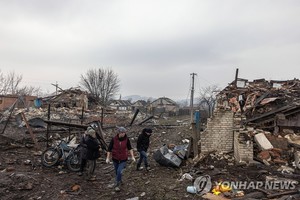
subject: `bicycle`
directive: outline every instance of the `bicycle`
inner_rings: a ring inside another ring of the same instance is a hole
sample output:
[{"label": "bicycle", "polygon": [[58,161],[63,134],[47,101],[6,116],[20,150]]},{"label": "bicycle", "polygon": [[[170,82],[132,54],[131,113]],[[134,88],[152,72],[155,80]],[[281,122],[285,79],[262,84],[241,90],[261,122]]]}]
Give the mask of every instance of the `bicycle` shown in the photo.
[{"label": "bicycle", "polygon": [[51,167],[56,165],[60,163],[62,163],[65,165],[67,165],[68,169],[74,172],[76,172],[80,171],[80,151],[79,146],[78,144],[72,145],[68,144],[63,140],[61,140],[60,143],[55,146],[47,148],[42,154],[41,157],[41,161],[43,165],[47,167]]}]

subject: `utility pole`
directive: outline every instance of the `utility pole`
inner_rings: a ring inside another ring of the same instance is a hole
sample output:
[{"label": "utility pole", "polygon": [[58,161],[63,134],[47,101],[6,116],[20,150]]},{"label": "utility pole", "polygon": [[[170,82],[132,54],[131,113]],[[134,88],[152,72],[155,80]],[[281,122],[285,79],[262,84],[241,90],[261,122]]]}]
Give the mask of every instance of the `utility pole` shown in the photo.
[{"label": "utility pole", "polygon": [[192,124],[194,120],[193,119],[193,105],[194,91],[194,76],[198,74],[194,73],[191,73],[190,75],[192,76],[192,84],[191,93],[190,106],[191,118],[191,122]]},{"label": "utility pole", "polygon": [[236,71],[234,85],[236,89],[237,87],[237,83],[239,70],[237,67]]},{"label": "utility pole", "polygon": [[50,84],[56,87],[56,94],[57,96],[58,84],[56,80],[56,84],[52,84],[54,83]]}]

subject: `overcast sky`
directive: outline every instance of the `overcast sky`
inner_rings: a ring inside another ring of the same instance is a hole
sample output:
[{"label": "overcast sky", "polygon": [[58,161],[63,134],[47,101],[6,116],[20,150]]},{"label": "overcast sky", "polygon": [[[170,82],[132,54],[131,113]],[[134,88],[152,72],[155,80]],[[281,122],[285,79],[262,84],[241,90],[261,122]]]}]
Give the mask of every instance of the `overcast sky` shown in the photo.
[{"label": "overcast sky", "polygon": [[78,86],[81,74],[85,74],[88,69],[99,68],[111,68],[118,76],[121,81],[121,88],[120,93],[123,97],[130,95],[138,95],[157,98],[163,96],[175,99],[185,99],[189,98],[191,86],[191,73],[197,73],[195,80],[195,97],[201,88],[216,85],[223,88],[235,78],[235,69],[239,67],[239,77],[252,80],[262,78],[277,80],[285,80],[300,77],[300,1],[296,0],[187,0],[153,0],[149,1],[137,0],[104,1],[96,0],[85,0],[80,1],[72,0],[0,0],[0,70],[5,73],[12,71],[22,75],[24,84],[41,87],[44,91],[55,92],[55,87],[51,85],[57,83],[61,88],[66,89]]}]

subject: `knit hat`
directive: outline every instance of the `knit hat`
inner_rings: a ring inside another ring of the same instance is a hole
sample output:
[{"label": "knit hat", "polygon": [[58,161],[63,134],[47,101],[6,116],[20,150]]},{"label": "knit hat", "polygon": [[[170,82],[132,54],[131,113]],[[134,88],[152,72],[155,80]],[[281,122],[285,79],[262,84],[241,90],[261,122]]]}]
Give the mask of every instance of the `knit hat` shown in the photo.
[{"label": "knit hat", "polygon": [[118,133],[125,133],[127,130],[123,127],[118,127]]},{"label": "knit hat", "polygon": [[96,138],[96,134],[95,130],[91,127],[88,127],[86,133],[86,134],[92,136],[90,137]]},{"label": "knit hat", "polygon": [[150,133],[151,134],[152,133],[152,129],[150,128],[145,128],[141,131],[144,133]]}]

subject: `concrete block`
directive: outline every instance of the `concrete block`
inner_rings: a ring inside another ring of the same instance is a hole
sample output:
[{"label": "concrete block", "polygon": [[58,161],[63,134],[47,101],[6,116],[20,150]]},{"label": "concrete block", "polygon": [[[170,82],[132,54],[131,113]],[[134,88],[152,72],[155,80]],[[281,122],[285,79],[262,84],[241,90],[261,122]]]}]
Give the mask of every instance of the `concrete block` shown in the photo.
[{"label": "concrete block", "polygon": [[259,133],[255,135],[254,138],[255,141],[262,150],[268,150],[273,148],[272,144],[270,142],[263,133]]}]

